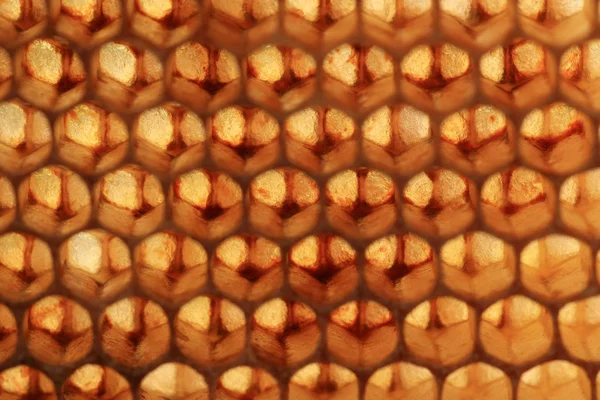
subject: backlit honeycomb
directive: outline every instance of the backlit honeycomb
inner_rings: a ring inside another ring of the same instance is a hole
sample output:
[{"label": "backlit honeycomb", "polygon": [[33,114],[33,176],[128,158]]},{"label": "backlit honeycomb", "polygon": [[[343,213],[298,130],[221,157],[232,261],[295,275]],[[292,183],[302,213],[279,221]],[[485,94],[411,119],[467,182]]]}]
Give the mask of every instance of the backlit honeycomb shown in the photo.
[{"label": "backlit honeycomb", "polygon": [[598,121],[600,117],[600,11],[595,0],[0,0],[0,400],[600,400],[600,166]]}]

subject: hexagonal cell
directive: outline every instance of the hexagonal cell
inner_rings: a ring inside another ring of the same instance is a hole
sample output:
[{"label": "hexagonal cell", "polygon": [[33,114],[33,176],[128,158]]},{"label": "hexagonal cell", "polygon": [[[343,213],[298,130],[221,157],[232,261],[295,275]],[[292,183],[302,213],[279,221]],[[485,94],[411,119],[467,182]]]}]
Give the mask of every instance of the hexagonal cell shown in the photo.
[{"label": "hexagonal cell", "polygon": [[191,169],[201,162],[205,153],[206,134],[203,121],[198,115],[186,108],[176,103],[166,103],[160,106],[148,109],[139,114],[133,122],[132,131],[134,150],[134,155],[137,161],[145,167],[154,172],[166,175],[176,175]]},{"label": "hexagonal cell", "polygon": [[445,118],[440,125],[440,154],[444,163],[450,167],[455,168],[461,172],[467,174],[487,175],[501,168],[505,167],[512,162],[515,156],[515,129],[511,120],[500,110],[490,105],[479,104],[459,111]]},{"label": "hexagonal cell", "polygon": [[246,90],[248,97],[259,105],[273,111],[282,111],[287,112],[297,108],[307,101],[313,95],[317,88],[316,77],[317,66],[314,58],[303,50],[280,45],[265,45],[252,52],[244,59],[243,70],[247,81]]},{"label": "hexagonal cell", "polygon": [[350,370],[334,363],[315,362],[307,365],[296,371],[290,379],[288,387],[288,400],[359,400],[359,384],[356,375]]},{"label": "hexagonal cell", "polygon": [[474,68],[471,58],[467,52],[449,43],[442,43],[431,45],[419,45],[410,50],[403,58],[400,65],[402,74],[400,91],[405,98],[419,107],[429,111],[446,112],[455,110],[470,102],[475,93]]},{"label": "hexagonal cell", "polygon": [[226,106],[237,98],[241,91],[240,77],[241,73],[239,62],[235,55],[225,49],[218,49],[196,42],[188,42],[177,47],[170,55],[166,63],[165,80],[169,94],[179,101],[189,106],[197,112],[214,112]]},{"label": "hexagonal cell", "polygon": [[569,398],[581,400],[592,400],[592,391],[591,384],[586,371],[582,368],[574,364],[564,360],[553,360],[538,365],[524,372],[520,377],[517,388],[517,396],[518,400],[535,400],[539,399],[552,400],[560,400]]},{"label": "hexagonal cell", "polygon": [[126,123],[115,113],[110,112],[92,103],[84,102],[70,109],[56,119],[54,127],[55,142],[59,158],[67,165],[86,175],[96,175],[104,173],[120,164],[127,155],[129,143],[129,135]]},{"label": "hexagonal cell", "polygon": [[15,218],[17,213],[17,200],[15,190],[11,182],[4,176],[0,175],[0,232],[5,230],[11,225]]},{"label": "hexagonal cell", "polygon": [[280,146],[279,141],[280,129],[279,122],[272,116],[259,108],[234,106],[220,110],[208,120],[207,129],[211,138],[210,146],[211,150],[210,154],[212,159],[219,168],[235,175],[251,175],[261,171],[275,163],[279,159]]},{"label": "hexagonal cell", "polygon": [[158,103],[162,97],[164,92],[163,71],[163,66],[157,55],[150,50],[141,47],[130,42],[120,41],[112,41],[105,44],[95,51],[91,58],[90,67],[90,76],[91,86],[96,96],[112,109],[124,113],[132,113],[141,111]]},{"label": "hexagonal cell", "polygon": [[600,110],[600,91],[598,91],[598,77],[600,77],[600,67],[597,61],[600,56],[600,40],[596,39],[592,39],[582,43],[574,45],[566,50],[561,56],[559,66],[559,87],[561,92],[568,100],[573,102],[580,106],[589,108],[595,111]]},{"label": "hexagonal cell", "polygon": [[600,168],[595,168],[569,177],[564,181],[560,189],[559,196],[559,213],[561,222],[571,232],[589,239],[596,239],[600,238],[600,218],[599,214],[600,210]]},{"label": "hexagonal cell", "polygon": [[63,384],[61,391],[62,396],[66,400],[84,400],[92,398],[99,400],[133,400],[133,395],[131,387],[127,379],[113,369],[109,367],[97,364],[85,364],[71,373]]},{"label": "hexagonal cell", "polygon": [[369,378],[366,384],[364,400],[393,400],[398,399],[415,400],[419,399],[426,400],[438,400],[438,385],[435,377],[427,368],[406,362],[397,362],[377,369]]},{"label": "hexagonal cell", "polygon": [[10,359],[15,353],[19,339],[18,325],[14,315],[10,308],[3,304],[0,304],[0,363],[3,363]]},{"label": "hexagonal cell", "polygon": [[10,400],[25,400],[32,397],[47,400],[57,400],[54,383],[46,374],[34,368],[27,365],[19,365],[6,369],[0,372],[0,396]]},{"label": "hexagonal cell", "polygon": [[280,390],[277,380],[269,373],[263,369],[244,365],[237,366],[226,371],[218,378],[215,393],[217,399],[224,400],[261,399],[280,399]]},{"label": "hexagonal cell", "polygon": [[85,65],[79,56],[62,38],[45,38],[43,39],[35,39],[20,49],[15,56],[15,79],[19,96],[39,108],[50,111],[58,111],[68,108],[81,100],[85,94],[87,85],[87,77]]},{"label": "hexagonal cell", "polygon": [[596,362],[600,361],[600,349],[597,345],[600,335],[600,322],[598,319],[596,311],[600,305],[600,296],[593,296],[581,300],[568,303],[561,308],[558,314],[558,325],[563,346],[571,356],[586,362]]},{"label": "hexagonal cell", "polygon": [[6,97],[9,93],[12,87],[13,75],[13,70],[11,56],[4,48],[0,47],[0,100]]},{"label": "hexagonal cell", "polygon": [[18,0],[5,3],[0,11],[0,45],[12,47],[16,47],[40,35],[46,29],[48,12],[47,2],[43,0]]},{"label": "hexagonal cell", "polygon": [[490,400],[513,400],[513,390],[510,378],[502,370],[491,365],[480,362],[475,362],[455,370],[446,377],[442,390],[442,400],[467,400],[479,397],[483,397]]},{"label": "hexagonal cell", "polygon": [[291,163],[303,169],[316,174],[328,174],[352,165],[356,159],[358,150],[357,140],[358,130],[354,121],[349,115],[338,109],[326,107],[308,107],[291,115],[285,120],[284,127],[285,134],[284,143],[286,156]]},{"label": "hexagonal cell", "polygon": [[438,276],[438,270],[435,253],[427,241],[411,233],[397,235],[390,235],[377,240],[368,245],[365,252],[364,279],[369,289],[375,294],[392,301],[407,302],[414,302],[422,300],[434,290]]},{"label": "hexagonal cell", "polygon": [[151,371],[142,378],[140,385],[140,398],[147,400],[182,400],[186,399],[203,400],[209,400],[209,387],[204,376],[191,367],[177,362],[170,362],[161,365]]},{"label": "hexagonal cell", "polygon": [[409,105],[403,104],[397,104],[390,106],[385,106],[370,114],[364,121],[361,129],[363,154],[370,164],[378,168],[384,169],[388,172],[403,175],[411,175],[420,171],[429,166],[434,161],[436,150],[433,140],[433,125],[429,115]]},{"label": "hexagonal cell", "polygon": [[519,295],[515,295],[495,302],[482,312],[479,329],[479,336],[482,346],[486,353],[503,362],[512,365],[521,365],[535,361],[550,351],[554,338],[554,329],[552,315],[548,309],[536,302],[526,297]]}]

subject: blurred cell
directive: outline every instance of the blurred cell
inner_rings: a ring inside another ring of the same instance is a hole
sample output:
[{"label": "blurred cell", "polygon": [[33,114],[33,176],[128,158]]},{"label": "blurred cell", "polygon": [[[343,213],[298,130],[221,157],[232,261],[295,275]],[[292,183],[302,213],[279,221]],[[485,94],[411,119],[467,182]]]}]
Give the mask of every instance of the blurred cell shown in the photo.
[{"label": "blurred cell", "polygon": [[588,239],[600,239],[600,169],[596,168],[569,177],[565,180],[560,188],[559,195],[559,208],[560,220],[568,230],[577,235],[583,236]]},{"label": "blurred cell", "polygon": [[0,398],[8,400],[28,400],[32,399],[53,400],[57,400],[58,396],[56,395],[54,383],[46,374],[30,366],[21,364],[4,370],[0,374]]},{"label": "blurred cell", "polygon": [[600,321],[597,311],[600,306],[600,296],[592,296],[581,300],[568,303],[563,306],[558,313],[558,325],[562,344],[570,355],[584,362],[596,362],[600,361],[600,348],[596,345],[600,339]]},{"label": "blurred cell", "polygon": [[19,338],[19,329],[14,314],[8,306],[0,303],[0,364],[4,364],[8,360],[15,354]]},{"label": "blurred cell", "polygon": [[209,400],[209,387],[203,375],[187,365],[176,362],[168,362],[160,365],[145,375],[141,381],[139,395],[141,399],[148,400]]},{"label": "blurred cell", "polygon": [[109,367],[97,364],[86,364],[73,371],[63,383],[61,392],[64,400],[87,400],[91,399],[102,400],[133,400],[133,392],[127,379],[113,369]]},{"label": "blurred cell", "polygon": [[563,360],[552,360],[536,366],[524,372],[520,377],[517,388],[517,400],[536,400],[540,399],[549,400],[558,400],[569,399],[588,400],[592,400],[592,391],[591,384],[586,371],[582,368],[570,362]]},{"label": "blurred cell", "polygon": [[302,367],[293,374],[289,382],[288,396],[289,400],[359,400],[359,384],[356,375],[350,370],[334,363],[315,362]]},{"label": "blurred cell", "polygon": [[48,5],[46,0],[18,0],[4,2],[0,10],[0,45],[12,48],[19,46],[42,34],[47,25],[48,11]]},{"label": "blurred cell", "polygon": [[512,383],[510,379],[502,370],[491,365],[480,362],[476,362],[462,367],[454,371],[447,376],[444,382],[441,399],[444,400],[470,400],[478,397],[493,400],[513,400],[513,392]]},{"label": "blurred cell", "polygon": [[406,362],[397,362],[377,369],[369,378],[366,385],[364,400],[394,400],[398,399],[411,400],[438,400],[438,385],[435,376],[427,368]]},{"label": "blurred cell", "polygon": [[279,400],[281,397],[278,382],[272,375],[265,370],[244,365],[240,365],[226,371],[218,378],[216,388],[216,398],[220,400]]},{"label": "blurred cell", "polygon": [[598,79],[600,75],[600,40],[596,39],[592,39],[576,44],[565,50],[560,59],[559,68],[559,87],[561,92],[566,98],[579,106],[588,108],[596,111],[600,110],[600,92],[598,89]]},{"label": "blurred cell", "polygon": [[[12,58],[8,51],[0,46],[0,100],[4,99],[8,95],[11,90],[13,83],[13,71]],[[1,16],[0,19],[1,22]]]}]

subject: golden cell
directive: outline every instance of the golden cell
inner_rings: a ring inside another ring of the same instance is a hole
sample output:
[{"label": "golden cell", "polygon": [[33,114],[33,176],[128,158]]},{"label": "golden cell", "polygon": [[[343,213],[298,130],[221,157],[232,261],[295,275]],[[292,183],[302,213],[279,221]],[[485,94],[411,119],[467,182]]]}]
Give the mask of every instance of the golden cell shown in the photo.
[{"label": "golden cell", "polygon": [[97,214],[98,221],[104,228],[122,236],[131,237],[142,237],[156,230],[163,220],[165,212],[165,198],[161,184],[157,177],[149,173],[137,165],[130,164],[108,173],[97,182],[93,189],[94,204]]},{"label": "golden cell", "polygon": [[523,31],[528,35],[549,45],[561,47],[582,40],[592,32],[596,25],[596,2],[592,0],[565,1],[559,0],[538,1],[534,0],[517,0],[518,14],[518,21]]},{"label": "golden cell", "polygon": [[209,387],[204,377],[194,369],[184,364],[176,362],[170,362],[161,365],[151,371],[142,378],[140,385],[140,398],[146,400],[209,400]]},{"label": "golden cell", "polygon": [[280,390],[277,381],[273,376],[263,369],[242,365],[230,369],[224,372],[219,378],[216,385],[216,398],[220,400],[280,400]]},{"label": "golden cell", "polygon": [[8,400],[26,400],[30,399],[57,400],[54,383],[46,374],[34,368],[27,365],[19,365],[3,370],[0,374],[0,398]]},{"label": "golden cell", "polygon": [[173,222],[181,229],[194,237],[203,239],[216,240],[228,235],[238,227],[244,214],[243,193],[238,183],[226,174],[202,169],[195,169],[176,178],[170,187],[169,196]]},{"label": "golden cell", "polygon": [[265,235],[276,238],[294,239],[306,234],[317,225],[321,212],[321,207],[319,203],[320,193],[317,182],[302,171],[290,168],[280,168],[267,171],[257,176],[251,181],[248,193],[249,213],[249,221],[256,230]]},{"label": "golden cell", "polygon": [[234,106],[220,110],[209,119],[207,123],[208,131],[211,138],[210,146],[211,150],[211,157],[217,167],[235,175],[250,175],[261,171],[271,166],[279,159],[279,141],[280,129],[279,122],[272,116],[259,108]]},{"label": "golden cell", "polygon": [[461,172],[467,174],[487,175],[510,164],[514,160],[515,146],[515,129],[513,124],[502,111],[490,105],[479,104],[469,108],[463,109],[452,114],[443,120],[440,126],[440,154],[444,163],[450,167],[455,168]]},{"label": "golden cell", "polygon": [[560,189],[559,196],[559,210],[561,222],[571,231],[575,234],[582,236],[588,239],[596,239],[600,238],[600,217],[598,216],[600,211],[600,168],[596,168],[568,177],[563,183]]},{"label": "golden cell", "polygon": [[50,122],[44,113],[16,99],[0,103],[0,120],[5,121],[0,127],[0,170],[12,175],[20,175],[28,173],[40,166],[50,155],[52,148],[52,130]]},{"label": "golden cell", "polygon": [[600,93],[597,88],[600,75],[600,40],[596,39],[592,39],[582,43],[574,45],[566,50],[562,55],[560,59],[559,70],[559,86],[561,93],[571,101],[582,107],[596,111],[600,110]]},{"label": "golden cell", "polygon": [[19,46],[43,33],[47,25],[48,10],[47,1],[41,0],[14,0],[3,2],[0,12],[0,45],[14,47]]},{"label": "golden cell", "polygon": [[396,223],[398,212],[396,207],[397,195],[394,182],[388,175],[378,171],[365,168],[341,171],[329,179],[326,184],[326,217],[330,224],[344,235],[354,239],[372,239],[383,234],[391,229]]},{"label": "golden cell", "polygon": [[407,362],[397,362],[385,366],[375,371],[369,378],[366,384],[365,395],[364,400],[393,400],[397,399],[414,400],[438,400],[438,385],[435,376],[426,368]]},{"label": "golden cell", "polygon": [[526,371],[521,376],[517,388],[517,400],[536,400],[540,399],[549,400],[560,400],[567,399],[588,400],[592,400],[592,390],[590,381],[585,370],[574,364],[564,360],[553,360],[536,366]]},{"label": "golden cell", "polygon": [[596,362],[600,361],[600,349],[597,344],[600,337],[600,321],[597,310],[600,305],[600,296],[593,296],[581,300],[568,303],[561,308],[558,314],[558,325],[562,343],[569,354],[573,357],[586,362]]},{"label": "golden cell", "polygon": [[199,164],[203,159],[205,152],[206,133],[203,121],[198,115],[186,108],[176,103],[165,103],[163,105],[145,110],[135,118],[132,129],[134,156],[138,162],[151,171],[165,175],[176,175],[191,169]]},{"label": "golden cell", "polygon": [[535,301],[521,295],[516,295],[495,302],[482,313],[479,328],[480,341],[485,352],[502,362],[513,365],[520,365],[533,362],[549,352],[553,343],[554,331],[552,316],[549,310]]},{"label": "golden cell", "polygon": [[59,35],[73,42],[78,46],[86,48],[92,48],[112,38],[120,33],[123,23],[123,9],[120,1],[116,0],[86,0],[81,2],[72,0],[49,0],[50,16],[54,28]]},{"label": "golden cell", "polygon": [[195,295],[205,286],[207,278],[208,260],[208,255],[201,243],[189,237],[173,231],[162,231],[147,237],[137,245],[134,252],[136,277],[139,284],[147,294],[169,304],[179,304],[191,299]]},{"label": "golden cell", "polygon": [[100,229],[80,231],[61,244],[58,252],[59,272],[61,284],[67,288],[71,294],[85,301],[98,301],[102,302],[113,298],[126,289],[131,282],[132,275],[131,268],[132,261],[129,249],[126,243],[118,237]]},{"label": "golden cell", "polygon": [[93,323],[87,310],[77,303],[65,297],[57,295],[51,295],[38,301],[29,307],[23,318],[23,334],[28,352],[35,358],[45,364],[58,365],[69,365],[78,362],[91,351],[94,339]]},{"label": "golden cell", "polygon": [[351,301],[332,311],[329,317],[327,328],[327,348],[330,354],[345,365],[357,368],[369,368],[381,363],[393,353],[399,343],[399,330],[391,310],[374,301]]},{"label": "golden cell", "polygon": [[364,279],[369,289],[377,295],[392,301],[409,302],[414,302],[422,300],[434,290],[438,277],[438,270],[435,253],[427,241],[411,233],[397,235],[390,235],[379,239],[373,242],[365,249]]},{"label": "golden cell", "polygon": [[[11,358],[15,353],[19,338],[17,322],[10,308],[3,304],[0,304],[0,364],[2,364]],[[1,391],[0,396],[1,398]]]},{"label": "golden cell", "polygon": [[17,202],[15,190],[11,182],[4,176],[0,175],[0,232],[6,230],[12,223],[15,219],[17,212]]},{"label": "golden cell", "polygon": [[84,102],[70,109],[56,119],[54,127],[55,142],[58,156],[64,163],[83,174],[90,175],[103,174],[121,163],[128,153],[129,135],[127,126],[121,117],[92,103]]},{"label": "golden cell", "polygon": [[288,396],[289,400],[359,400],[359,384],[356,376],[352,371],[337,364],[331,363],[316,362],[307,365],[296,371],[290,379],[289,383]]},{"label": "golden cell", "polygon": [[470,300],[485,300],[494,298],[506,292],[513,284],[515,280],[517,259],[514,247],[501,239],[482,231],[472,231],[455,237],[444,243],[440,251],[440,261],[442,273],[442,280],[445,286],[460,296]]},{"label": "golden cell", "polygon": [[456,364],[468,358],[474,350],[476,339],[476,329],[475,312],[471,306],[464,302],[451,297],[439,297],[422,302],[409,312],[404,321],[403,335],[406,346],[410,352],[419,358],[431,363],[443,366]]},{"label": "golden cell", "polygon": [[228,364],[236,360],[244,352],[246,343],[246,318],[243,310],[228,300],[215,297],[200,296],[193,299],[181,307],[175,319],[174,326],[176,344],[183,355],[198,364],[211,366]]},{"label": "golden cell", "polygon": [[286,135],[284,141],[286,156],[291,163],[314,174],[329,174],[352,165],[356,159],[358,150],[357,141],[358,130],[353,120],[349,115],[338,109],[325,107],[310,107],[294,113],[285,120],[284,129]]},{"label": "golden cell", "polygon": [[368,116],[362,126],[362,140],[363,154],[369,164],[392,173],[403,175],[412,175],[429,166],[434,160],[436,151],[433,142],[433,130],[431,118],[425,113],[409,105],[403,104],[398,104],[391,106],[385,106],[377,110]]},{"label": "golden cell", "polygon": [[107,307],[102,314],[98,323],[100,339],[103,351],[114,360],[123,365],[130,368],[141,368],[153,363],[160,359],[169,351],[171,334],[167,316],[161,307],[152,301],[139,297],[127,297],[116,302]]},{"label": "golden cell", "polygon": [[[13,78],[13,70],[11,56],[4,48],[0,47],[0,100],[6,97],[9,93],[11,91]],[[2,18],[0,15],[0,22]],[[1,27],[0,30],[1,33]]]},{"label": "golden cell", "polygon": [[520,110],[536,106],[546,101],[549,96],[553,91],[556,83],[556,61],[550,52],[543,46],[531,40],[525,39],[516,39],[502,46],[498,46],[483,54],[479,62],[481,90],[490,100],[510,109]]},{"label": "golden cell", "polygon": [[362,113],[380,106],[393,97],[396,92],[394,66],[394,59],[381,48],[374,46],[367,46],[344,44],[329,52],[325,57],[322,68],[324,72],[323,89],[329,98],[343,107],[352,111]]},{"label": "golden cell", "polygon": [[458,233],[468,228],[474,222],[477,197],[475,185],[466,178],[450,170],[438,168],[419,173],[409,180],[403,190],[402,198],[403,204],[402,215],[406,224],[411,228],[425,235],[447,237]]},{"label": "golden cell", "polygon": [[510,378],[501,370],[491,365],[480,362],[476,362],[455,370],[446,377],[442,390],[441,400],[469,400],[477,398],[483,398],[491,400],[513,400],[513,390]]},{"label": "golden cell", "polygon": [[81,229],[87,224],[91,216],[92,208],[90,193],[87,185],[81,177],[67,168],[57,165],[51,165],[42,168],[32,173],[20,183],[18,190],[18,200],[21,218],[22,222],[30,229],[41,235],[57,237],[63,237]]},{"label": "golden cell", "polygon": [[50,248],[47,243],[29,234],[14,232],[8,232],[0,236],[0,298],[13,303],[24,303],[35,299],[45,292],[53,282],[54,276],[53,256]]},{"label": "golden cell", "polygon": [[306,102],[314,93],[316,89],[316,73],[317,67],[315,59],[309,54],[298,48],[293,48],[285,46],[265,45],[250,53],[243,63],[243,70],[247,78],[246,89],[247,96],[259,105],[273,111],[282,111],[287,112],[297,108]]},{"label": "golden cell", "polygon": [[429,111],[446,112],[456,110],[470,102],[475,93],[474,71],[473,62],[467,52],[451,44],[444,43],[432,45],[420,45],[412,49],[405,55],[400,64],[402,75],[400,91],[404,97],[417,106]]},{"label": "golden cell", "polygon": [[34,39],[19,50],[15,57],[15,79],[19,96],[35,106],[48,111],[59,111],[68,108],[81,100],[85,94],[87,85],[87,75],[85,66],[81,58],[63,39],[57,38]]},{"label": "golden cell", "polygon": [[254,352],[259,359],[274,365],[287,366],[300,364],[311,356],[316,350],[321,339],[321,335],[317,320],[317,315],[310,307],[303,303],[284,300],[280,298],[276,298],[263,303],[257,308],[252,317],[251,338],[251,345]]},{"label": "golden cell", "polygon": [[241,89],[240,79],[241,73],[239,62],[235,55],[225,49],[218,49],[206,46],[198,42],[188,42],[179,46],[171,53],[166,64],[165,82],[169,93],[177,100],[187,105],[198,112],[214,112],[234,101],[239,96]]},{"label": "golden cell", "polygon": [[326,233],[306,237],[294,244],[288,251],[288,279],[292,290],[313,304],[329,304],[336,303],[342,300],[355,290],[358,283],[359,276],[357,268],[357,254],[355,249],[345,240],[341,236]]},{"label": "golden cell", "polygon": [[128,23],[132,32],[139,37],[158,47],[171,47],[180,43],[189,38],[199,29],[201,21],[200,2],[195,0],[164,0],[160,1],[144,0],[127,0],[126,6],[129,19]]},{"label": "golden cell", "polygon": [[62,397],[66,400],[87,400],[91,399],[102,400],[133,400],[133,394],[129,382],[120,374],[113,369],[109,367],[97,364],[86,364],[73,371],[67,378],[62,387]]},{"label": "golden cell", "polygon": [[554,186],[547,178],[535,171],[522,167],[512,167],[504,171],[497,173],[489,177],[483,184],[481,191],[481,208],[483,219],[489,228],[499,234],[510,238],[521,239],[541,233],[550,226],[554,219],[555,213],[556,195]]},{"label": "golden cell", "polygon": [[162,97],[164,92],[163,71],[163,66],[157,55],[150,50],[142,48],[129,42],[119,41],[107,42],[94,52],[91,59],[90,75],[91,85],[96,96],[112,109],[124,113],[130,113],[139,112],[158,103]]},{"label": "golden cell", "polygon": [[218,245],[213,255],[210,268],[214,285],[223,293],[239,301],[259,301],[276,293],[283,285],[284,275],[281,249],[276,243],[257,235],[245,234],[229,237]]}]

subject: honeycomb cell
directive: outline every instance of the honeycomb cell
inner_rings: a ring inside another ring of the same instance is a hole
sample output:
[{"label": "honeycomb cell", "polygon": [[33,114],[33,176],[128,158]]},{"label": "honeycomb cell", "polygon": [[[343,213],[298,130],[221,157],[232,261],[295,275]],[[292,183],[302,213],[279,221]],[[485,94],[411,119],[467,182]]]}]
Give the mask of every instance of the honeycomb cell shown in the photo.
[{"label": "honeycomb cell", "polygon": [[390,235],[379,239],[369,244],[365,251],[364,279],[368,288],[375,294],[388,300],[408,303],[422,300],[433,291],[437,283],[438,275],[438,270],[435,253],[427,241],[411,233],[407,233],[399,235]]},{"label": "honeycomb cell", "polygon": [[[13,68],[12,64],[11,55],[4,48],[0,47],[0,100],[4,98],[8,95],[11,90],[13,81]],[[0,19],[1,22],[1,16]]]},{"label": "honeycomb cell", "polygon": [[488,307],[482,314],[479,329],[480,340],[484,351],[502,362],[513,365],[520,365],[533,362],[549,352],[553,342],[554,330],[551,312],[538,303],[521,295],[516,295],[497,301]]},{"label": "honeycomb cell", "polygon": [[105,400],[133,400],[132,390],[127,379],[113,369],[109,367],[97,364],[85,364],[74,371],[69,375],[63,384],[61,389],[62,397],[66,400],[86,400],[90,399]]},{"label": "honeycomb cell", "polygon": [[397,399],[414,400],[438,400],[438,385],[435,377],[427,368],[406,362],[397,362],[385,366],[375,371],[369,378],[366,384],[365,395],[365,400],[393,400]]},{"label": "honeycomb cell", "polygon": [[15,218],[17,213],[17,200],[15,190],[11,182],[4,176],[0,174],[0,232],[4,231],[11,225]]},{"label": "honeycomb cell", "polygon": [[307,365],[296,371],[289,380],[288,391],[289,400],[359,400],[359,384],[356,376],[352,371],[337,364],[331,363],[316,362]]},{"label": "honeycomb cell", "polygon": [[597,88],[600,75],[600,67],[598,60],[600,57],[600,40],[596,39],[592,39],[569,47],[562,55],[560,59],[559,70],[559,87],[562,94],[570,101],[580,106],[596,111],[600,110],[600,93]]},{"label": "honeycomb cell", "polygon": [[220,400],[250,400],[269,399],[277,400],[281,398],[278,384],[276,379],[265,370],[244,365],[240,365],[230,369],[224,372],[218,379],[216,387],[216,398]]},{"label": "honeycomb cell", "polygon": [[444,400],[470,400],[476,398],[485,398],[491,400],[513,400],[513,390],[510,378],[501,370],[491,365],[480,362],[476,362],[460,368],[454,371],[447,376],[444,382],[441,399]]},{"label": "honeycomb cell", "polygon": [[358,150],[357,140],[358,130],[353,120],[349,115],[338,109],[325,107],[309,107],[295,113],[287,118],[284,123],[285,136],[284,141],[286,156],[291,163],[309,172],[316,174],[329,174],[352,165],[356,159]]},{"label": "honeycomb cell", "polygon": [[517,388],[517,400],[535,400],[539,399],[550,400],[574,399],[583,400],[592,400],[592,390],[590,381],[585,370],[576,365],[564,360],[553,360],[533,367],[522,374],[519,380]]},{"label": "honeycomb cell", "polygon": [[600,349],[597,345],[600,335],[600,322],[597,311],[600,306],[600,296],[593,296],[581,300],[568,303],[561,308],[558,314],[558,325],[562,344],[570,355],[585,362],[596,362],[600,361]]},{"label": "honeycomb cell", "polygon": [[261,47],[249,54],[242,64],[246,80],[246,93],[250,100],[271,111],[278,111],[289,112],[304,104],[315,93],[317,85],[316,80],[317,65],[315,59],[309,54],[298,48],[269,44]]},{"label": "honeycomb cell", "polygon": [[0,45],[6,46],[11,48],[19,46],[28,41],[40,35],[45,29],[47,25],[48,11],[47,1],[41,0],[17,0],[4,3],[0,12]]},{"label": "honeycomb cell", "polygon": [[276,293],[283,286],[284,276],[281,248],[274,242],[260,236],[249,234],[242,234],[229,237],[218,245],[213,255],[210,268],[214,285],[223,293],[239,301],[257,301],[262,300]]},{"label": "honeycomb cell", "polygon": [[4,363],[14,355],[16,350],[19,337],[18,327],[17,322],[13,313],[9,307],[0,303],[0,364]]},{"label": "honeycomb cell", "polygon": [[170,362],[161,365],[151,371],[142,378],[140,385],[140,398],[146,400],[186,400],[190,399],[199,400],[209,400],[209,387],[204,377],[194,369],[184,364],[176,362]]},{"label": "honeycomb cell", "polygon": [[600,169],[596,168],[568,177],[563,183],[560,189],[559,196],[559,212],[561,221],[566,227],[571,232],[589,239],[596,239],[600,238],[600,217],[598,214],[600,211]]},{"label": "honeycomb cell", "polygon": [[33,398],[47,400],[57,400],[54,383],[46,374],[34,368],[27,365],[19,365],[3,370],[0,374],[0,398],[10,400],[27,400]]},{"label": "honeycomb cell", "polygon": [[474,71],[473,62],[467,52],[451,44],[444,43],[440,44],[428,45],[423,44],[413,48],[405,55],[400,64],[402,74],[401,79],[400,91],[406,99],[417,106],[426,110],[446,113],[460,108],[470,102],[475,93]]}]

